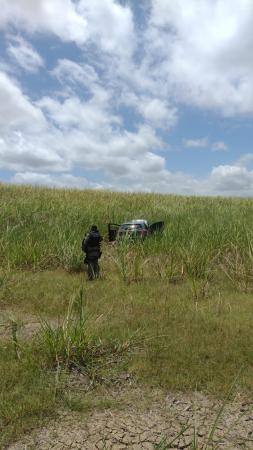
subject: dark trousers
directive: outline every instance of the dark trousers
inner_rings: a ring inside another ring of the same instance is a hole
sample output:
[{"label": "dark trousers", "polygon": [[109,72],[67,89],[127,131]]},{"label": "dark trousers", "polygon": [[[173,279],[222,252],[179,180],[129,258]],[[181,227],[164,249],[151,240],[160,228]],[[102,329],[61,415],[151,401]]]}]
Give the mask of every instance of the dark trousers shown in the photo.
[{"label": "dark trousers", "polygon": [[98,261],[98,259],[90,261],[87,261],[88,265],[88,278],[89,280],[93,280],[94,278],[98,278],[99,276],[100,269]]}]

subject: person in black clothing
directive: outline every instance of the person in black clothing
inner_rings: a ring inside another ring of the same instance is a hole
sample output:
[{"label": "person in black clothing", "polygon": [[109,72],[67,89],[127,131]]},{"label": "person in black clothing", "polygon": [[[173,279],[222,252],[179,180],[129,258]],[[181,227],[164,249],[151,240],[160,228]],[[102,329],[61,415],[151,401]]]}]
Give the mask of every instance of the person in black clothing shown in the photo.
[{"label": "person in black clothing", "polygon": [[93,280],[94,278],[98,278],[100,270],[98,260],[101,256],[102,252],[101,251],[101,246],[102,238],[96,225],[92,225],[90,231],[83,240],[82,245],[82,250],[87,254],[83,262],[88,265],[88,276],[89,280]]}]

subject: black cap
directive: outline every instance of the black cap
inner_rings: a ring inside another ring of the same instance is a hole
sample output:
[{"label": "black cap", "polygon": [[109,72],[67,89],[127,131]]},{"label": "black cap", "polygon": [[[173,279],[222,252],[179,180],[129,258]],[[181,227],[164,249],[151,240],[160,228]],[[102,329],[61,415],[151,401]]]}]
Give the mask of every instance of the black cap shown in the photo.
[{"label": "black cap", "polygon": [[98,231],[98,229],[96,225],[94,223],[91,227],[91,231]]}]

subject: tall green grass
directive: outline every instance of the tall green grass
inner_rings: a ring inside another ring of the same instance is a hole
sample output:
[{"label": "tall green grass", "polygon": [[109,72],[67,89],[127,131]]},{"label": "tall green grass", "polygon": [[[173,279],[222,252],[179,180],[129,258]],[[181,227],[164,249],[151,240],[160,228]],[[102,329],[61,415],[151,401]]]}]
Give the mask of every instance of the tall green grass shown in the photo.
[{"label": "tall green grass", "polygon": [[36,426],[47,417],[54,413],[56,406],[56,400],[54,397],[54,380],[52,374],[45,371],[38,362],[39,353],[35,359],[34,354],[34,348],[27,346],[20,359],[17,359],[12,343],[6,343],[0,346],[0,370],[1,376],[0,399],[0,448],[6,448],[5,444],[16,438],[21,434],[25,432],[30,432],[32,428]]},{"label": "tall green grass", "polygon": [[[153,194],[130,194],[90,191],[59,190],[40,188],[6,186],[0,185],[0,192],[0,251],[1,265],[7,268],[22,268],[41,269],[61,267],[69,271],[79,271],[82,266],[82,256],[80,246],[83,236],[94,221],[106,237],[108,221],[119,223],[133,218],[143,217],[151,222],[160,219],[165,221],[165,231],[163,236],[147,240],[139,250],[137,259],[134,251],[135,265],[142,266],[148,257],[165,256],[169,259],[163,262],[167,269],[161,268],[161,273],[176,276],[183,270],[193,280],[206,277],[214,265],[220,264],[224,271],[239,286],[243,286],[242,279],[247,278],[246,289],[252,287],[253,201],[237,199],[185,197]],[[115,260],[124,278],[127,274],[122,270],[125,263],[118,252]],[[235,254],[238,260],[236,267],[232,261]]]},{"label": "tall green grass", "polygon": [[165,234],[147,240],[140,246],[119,248],[105,252],[123,279],[129,282],[142,279],[145,273],[152,273],[153,277],[167,277],[172,279],[187,277],[192,284],[193,295],[197,298],[204,292],[209,279],[218,271],[223,271],[236,288],[248,291],[253,288],[252,250],[253,244],[253,201],[248,199],[203,198],[153,194],[130,194],[95,191],[61,190],[40,188],[7,186],[0,185],[0,261],[5,270],[26,268],[37,270],[60,268],[69,271],[79,271],[82,267],[82,255],[80,246],[83,236],[92,223],[96,223],[106,239],[108,221],[119,223],[134,218],[144,218],[150,221],[165,220]]},{"label": "tall green grass", "polygon": [[37,345],[42,355],[47,366],[59,370],[70,370],[75,369],[85,371],[90,374],[99,367],[100,363],[104,364],[107,357],[112,361],[118,358],[120,354],[126,352],[131,345],[131,338],[122,343],[119,339],[109,339],[103,340],[97,333],[98,322],[102,319],[102,316],[95,318],[90,316],[86,304],[85,293],[82,286],[77,293],[71,297],[66,313],[62,320],[56,325],[45,318],[41,318],[41,327],[38,336],[38,341]]}]

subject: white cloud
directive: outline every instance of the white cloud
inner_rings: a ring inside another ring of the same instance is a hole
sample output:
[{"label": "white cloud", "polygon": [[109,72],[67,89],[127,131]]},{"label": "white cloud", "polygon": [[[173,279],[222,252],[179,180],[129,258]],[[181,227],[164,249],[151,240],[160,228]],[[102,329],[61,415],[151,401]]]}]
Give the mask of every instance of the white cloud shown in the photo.
[{"label": "white cloud", "polygon": [[176,108],[171,106],[167,104],[167,102],[158,98],[144,98],[146,97],[137,99],[137,103],[136,107],[146,121],[155,127],[160,128],[164,128],[169,129],[176,124],[177,120],[177,112]]},{"label": "white cloud", "polygon": [[11,182],[17,184],[30,184],[59,187],[62,188],[72,188],[83,189],[87,188],[96,189],[107,189],[121,191],[138,192],[144,192],[175,193],[183,195],[232,196],[249,197],[253,195],[253,172],[233,166],[218,166],[212,170],[208,178],[200,180],[180,172],[176,173],[172,173],[166,170],[161,171],[158,178],[155,174],[150,173],[150,175],[145,174],[129,182],[122,179],[113,182],[109,184],[104,182],[98,183],[91,182],[82,177],[77,177],[69,173],[63,174],[28,172],[18,172],[11,178]]},{"label": "white cloud", "polygon": [[151,172],[158,174],[164,170],[165,159],[155,154],[155,150],[162,148],[163,143],[157,136],[153,128],[147,125],[140,126],[136,132],[130,132],[123,129],[119,117],[114,114],[110,96],[103,88],[95,88],[90,99],[82,102],[78,97],[71,96],[60,100],[44,97],[35,106],[22,93],[19,87],[13,83],[10,78],[4,75],[3,92],[5,96],[5,100],[0,107],[6,107],[0,122],[5,129],[0,148],[0,167],[19,172],[71,171],[76,166],[88,170],[96,171],[101,170],[107,175],[115,179],[125,178],[129,180],[138,179],[142,173],[148,177]]},{"label": "white cloud", "polygon": [[208,139],[205,136],[204,138],[194,139],[184,139],[183,141],[183,145],[187,148],[204,148],[208,147],[209,143]]},{"label": "white cloud", "polygon": [[55,175],[49,174],[44,174],[33,172],[23,172],[17,173],[11,178],[11,183],[18,184],[27,184],[44,186],[48,186],[60,188],[86,189],[100,189],[105,187],[110,188],[110,186],[103,185],[96,183],[89,182],[86,178],[73,176],[72,174]]},{"label": "white cloud", "polygon": [[73,176],[71,173],[61,174],[55,174],[32,172],[18,172],[11,178],[11,182],[17,184],[27,184],[58,187],[63,188],[67,187],[72,188],[83,189],[87,188],[94,189],[108,189],[112,190],[134,192],[138,191],[143,192],[172,192],[189,194],[196,193],[196,189],[199,185],[198,181],[191,177],[181,173],[173,174],[163,169],[159,177],[151,172],[148,177],[144,175],[130,182],[123,179],[117,180],[117,182],[109,183],[103,182],[99,183],[89,182],[86,178]]},{"label": "white cloud", "polygon": [[10,64],[3,60],[0,60],[0,72],[7,73],[12,73],[13,71],[11,64]]},{"label": "white cloud", "polygon": [[235,0],[225,0],[219,1],[207,0],[203,1],[193,0],[170,2],[166,0],[152,0],[150,27],[147,33],[156,37],[155,41],[148,39],[149,52],[153,57],[153,61],[158,59],[157,55],[160,55],[160,62],[157,68],[167,82],[172,88],[176,98],[182,102],[208,109],[215,109],[228,116],[240,113],[253,113],[253,67],[251,55],[253,40],[253,4],[251,0],[243,0],[239,2]]},{"label": "white cloud", "polygon": [[[249,0],[202,0],[181,0],[175,1],[151,0],[146,30],[134,26],[134,19],[128,1],[125,6],[114,0],[0,0],[1,11],[0,26],[12,34],[7,53],[24,69],[33,73],[44,64],[35,48],[21,37],[13,37],[13,33],[27,32],[30,41],[33,33],[53,34],[62,42],[75,42],[80,48],[74,55],[75,61],[61,57],[49,74],[60,82],[60,90],[46,93],[35,104],[29,96],[29,85],[25,91],[19,83],[5,73],[9,69],[4,62],[0,74],[0,166],[17,172],[12,181],[78,187],[109,187],[115,189],[204,194],[245,195],[252,190],[252,172],[245,167],[253,161],[248,153],[232,164],[215,167],[206,179],[200,180],[181,172],[173,173],[166,168],[166,159],[157,153],[170,145],[161,137],[177,123],[181,105],[187,104],[204,109],[213,109],[224,115],[252,114],[253,110],[253,65],[251,55],[253,39],[253,3]],[[208,148],[213,151],[225,151],[228,146],[222,141],[196,137],[182,141],[186,148]],[[109,186],[104,182],[96,184],[70,173],[76,168],[97,174],[102,179],[110,178]]]},{"label": "white cloud", "polygon": [[213,169],[211,173],[210,180],[210,184],[213,188],[214,193],[216,191],[224,195],[228,195],[253,196],[253,171],[248,170],[243,167],[225,165],[223,166],[219,166]]},{"label": "white cloud", "polygon": [[134,46],[134,29],[133,18],[131,10],[129,7],[120,5],[117,1],[111,0],[94,0],[90,1],[84,0],[80,0],[78,6],[78,10],[82,16],[86,18],[88,25],[88,29],[90,37],[95,40],[103,51],[116,54],[119,54],[125,57],[131,56]]},{"label": "white cloud", "polygon": [[10,57],[24,70],[30,72],[35,72],[44,65],[43,59],[41,57],[33,47],[30,43],[28,43],[25,39],[20,36],[11,37],[11,41],[8,46],[7,51]]},{"label": "white cloud", "polygon": [[[206,0],[200,1],[194,0],[171,2],[164,0],[151,0],[150,20],[146,31],[136,30],[131,9],[128,5],[123,6],[115,0],[80,0],[76,1],[66,0],[1,0],[1,11],[0,26],[5,27],[9,25],[33,32],[42,32],[53,33],[64,41],[75,41],[80,47],[87,43],[94,43],[100,57],[110,57],[106,61],[115,73],[112,84],[122,79],[131,86],[152,94],[149,105],[144,106],[143,116],[149,120],[154,118],[153,111],[157,109],[163,118],[165,114],[166,102],[174,99],[203,108],[220,110],[225,115],[245,114],[253,112],[253,67],[251,55],[253,40],[253,5],[251,0],[224,0],[220,1]],[[161,102],[162,95],[166,96],[164,106],[152,103]],[[138,63],[134,55],[136,50],[141,50]]]},{"label": "white cloud", "polygon": [[52,71],[52,75],[55,76],[64,86],[67,83],[75,86],[77,84],[91,89],[92,86],[96,86],[99,81],[99,78],[95,70],[91,65],[87,64],[79,64],[73,61],[66,59],[62,59],[58,61],[58,62],[56,67]]},{"label": "white cloud", "polygon": [[45,125],[44,117],[40,110],[23,94],[21,89],[17,83],[3,72],[0,72],[0,130],[6,133],[7,130],[29,129],[35,132],[42,130]]},{"label": "white cloud", "polygon": [[208,138],[206,137],[202,137],[204,138],[188,139],[183,139],[183,146],[187,148],[198,148],[202,149],[205,148],[209,148],[213,151],[226,151],[227,149],[227,145],[222,141],[210,142]]},{"label": "white cloud", "polygon": [[120,122],[120,118],[111,112],[110,108],[109,99],[106,92],[98,92],[90,99],[86,101],[82,101],[77,97],[68,97],[62,102],[46,97],[41,99],[38,104],[45,112],[52,122],[58,125],[63,130],[71,130],[72,128],[85,131],[88,135],[89,134],[95,141],[98,135],[102,135],[106,133],[110,133],[114,124],[118,124]]},{"label": "white cloud", "polygon": [[140,116],[144,122],[156,128],[161,128],[170,129],[177,123],[177,108],[162,96],[154,98],[152,88],[150,92],[150,96],[146,96],[149,90],[145,85],[141,86],[144,78],[140,78],[133,86],[129,85],[128,80],[121,79],[122,75],[124,78],[131,70],[131,65],[125,67],[124,75],[121,72],[112,74],[110,68],[112,65],[108,60],[109,71],[106,75],[106,79],[101,78],[92,66],[88,64],[80,64],[66,59],[58,61],[57,66],[53,69],[52,73],[65,87],[67,82],[73,88],[78,85],[86,89],[91,94],[97,97],[105,98],[110,104],[110,106],[115,108],[123,106],[134,109]]},{"label": "white cloud", "polygon": [[4,137],[0,139],[0,167],[3,168],[14,171],[23,171],[36,169],[38,171],[66,171],[70,169],[71,165],[67,155],[65,154],[64,147],[62,144],[62,137],[55,132],[51,131],[41,137],[34,134],[23,135],[21,132],[15,132],[11,134],[7,133]]},{"label": "white cloud", "polygon": [[222,141],[217,141],[212,144],[212,150],[215,151],[227,151],[228,148],[226,144]]},{"label": "white cloud", "polygon": [[236,162],[236,164],[237,166],[246,167],[251,164],[253,164],[253,153],[246,153],[248,154],[243,154]]},{"label": "white cloud", "polygon": [[1,5],[0,28],[6,28],[10,26],[27,31],[28,29],[30,33],[39,32],[53,33],[63,41],[72,41],[81,46],[89,40],[99,42],[99,46],[106,52],[112,52],[126,56],[132,52],[134,43],[133,36],[134,27],[131,9],[123,6],[113,0],[94,0],[90,1],[84,0],[10,0],[1,0]]},{"label": "white cloud", "polygon": [[79,14],[77,10],[76,3],[70,0],[1,0],[0,4],[1,8],[0,23],[0,27],[5,28],[9,26],[13,26],[18,29],[27,30],[31,33],[36,32],[45,32],[54,34],[64,41],[73,41],[80,45],[88,39],[87,26],[87,20]]}]

